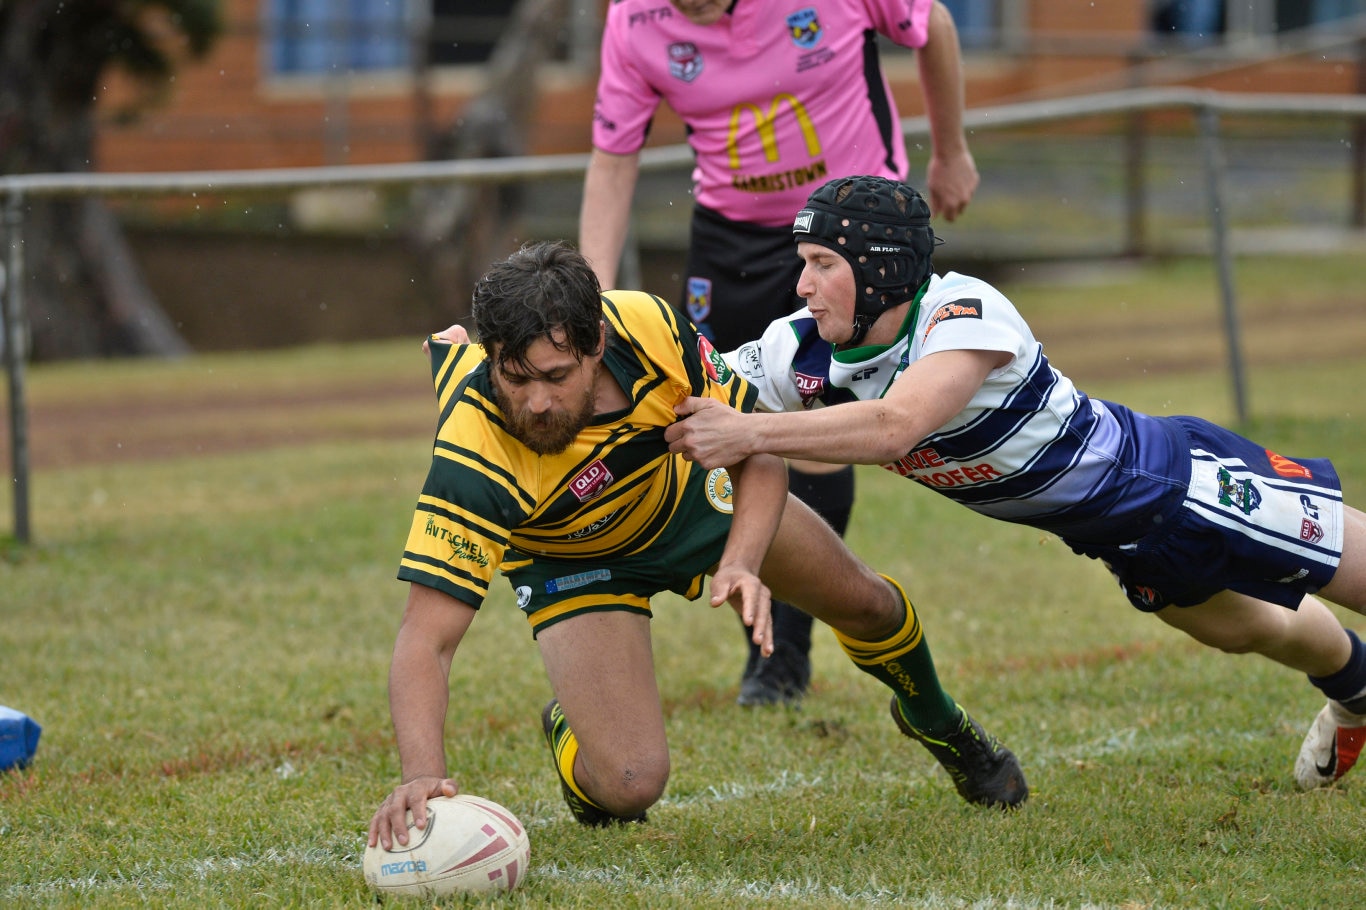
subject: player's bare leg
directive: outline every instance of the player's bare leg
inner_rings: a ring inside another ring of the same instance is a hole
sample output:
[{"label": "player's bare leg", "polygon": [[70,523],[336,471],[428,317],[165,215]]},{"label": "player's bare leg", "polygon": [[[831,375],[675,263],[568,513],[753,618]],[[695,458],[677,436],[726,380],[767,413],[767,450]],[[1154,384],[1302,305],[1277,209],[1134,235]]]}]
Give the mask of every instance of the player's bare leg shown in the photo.
[{"label": "player's bare leg", "polygon": [[904,608],[898,594],[886,580],[856,558],[840,537],[807,506],[789,495],[781,524],[761,570],[761,576],[775,598],[789,602],[848,636],[868,640],[884,638],[894,633],[903,621]]},{"label": "player's bare leg", "polygon": [[1155,613],[1159,618],[1205,645],[1230,653],[1258,653],[1293,669],[1312,675],[1325,675],[1341,668],[1350,656],[1350,642],[1335,615],[1317,598],[1305,597],[1297,611],[1226,590],[1203,604],[1191,607],[1167,607]]},{"label": "player's bare leg", "polygon": [[1343,510],[1344,532],[1343,550],[1339,566],[1332,579],[1319,593],[1325,599],[1359,613],[1366,614],[1366,513],[1345,505]]},{"label": "player's bare leg", "polygon": [[[1304,790],[1331,785],[1353,768],[1366,744],[1366,648],[1355,633],[1341,625],[1336,616],[1318,597],[1305,597],[1294,611],[1227,591],[1206,603],[1194,608],[1167,607],[1158,616],[1203,643],[1233,653],[1258,653],[1307,674],[1310,682],[1323,692],[1328,701],[1313,721],[1303,742],[1293,770],[1297,781]],[[1322,598],[1366,614],[1366,514],[1344,506],[1344,541],[1341,562],[1331,582],[1319,592]]]},{"label": "player's bare leg", "polygon": [[[562,723],[551,743],[560,766],[561,778],[578,793],[565,792],[578,820],[591,824],[636,819],[661,797],[671,768],[652,655],[649,618],[627,612],[602,612],[577,615],[543,629],[537,637],[547,675],[568,729]],[[587,807],[575,807],[573,795],[587,799]]]}]

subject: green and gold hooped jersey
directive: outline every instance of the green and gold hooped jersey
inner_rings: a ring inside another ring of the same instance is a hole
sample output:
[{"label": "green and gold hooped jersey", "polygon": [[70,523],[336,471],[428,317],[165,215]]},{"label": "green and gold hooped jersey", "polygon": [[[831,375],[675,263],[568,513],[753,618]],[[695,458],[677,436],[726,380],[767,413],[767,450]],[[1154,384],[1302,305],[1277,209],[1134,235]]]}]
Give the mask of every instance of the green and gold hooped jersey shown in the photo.
[{"label": "green and gold hooped jersey", "polygon": [[603,295],[604,317],[613,328],[603,362],[632,402],[628,409],[598,416],[562,454],[539,456],[508,434],[492,388],[489,367],[478,345],[429,344],[440,414],[431,467],[417,506],[397,577],[443,591],[476,608],[482,604],[495,570],[508,571],[537,558],[599,564],[636,555],[678,532],[670,520],[688,511],[687,497],[705,495],[718,485],[713,473],[669,452],[663,430],[677,419],[673,408],[687,396],[711,397],[743,410],[752,410],[755,393],[677,311],[660,298],[641,292],[613,291]]}]

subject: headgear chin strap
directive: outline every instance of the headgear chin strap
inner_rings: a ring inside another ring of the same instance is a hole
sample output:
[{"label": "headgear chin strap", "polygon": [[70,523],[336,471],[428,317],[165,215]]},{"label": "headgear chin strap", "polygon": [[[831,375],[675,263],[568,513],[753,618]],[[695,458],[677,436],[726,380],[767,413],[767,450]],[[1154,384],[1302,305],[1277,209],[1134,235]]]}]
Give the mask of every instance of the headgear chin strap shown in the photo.
[{"label": "headgear chin strap", "polygon": [[937,241],[930,225],[930,207],[910,184],[871,175],[832,179],[812,193],[793,223],[794,240],[816,243],[837,252],[850,263],[858,285],[853,336],[847,344],[859,344],[882,312],[911,299],[933,272],[932,253]]}]

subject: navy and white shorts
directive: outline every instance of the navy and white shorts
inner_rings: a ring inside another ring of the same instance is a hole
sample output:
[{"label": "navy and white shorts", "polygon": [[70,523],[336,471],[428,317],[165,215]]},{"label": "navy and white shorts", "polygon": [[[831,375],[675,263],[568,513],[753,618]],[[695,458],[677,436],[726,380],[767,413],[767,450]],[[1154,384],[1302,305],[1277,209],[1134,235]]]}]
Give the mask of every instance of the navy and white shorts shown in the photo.
[{"label": "navy and white shorts", "polygon": [[1343,506],[1340,480],[1327,459],[1290,459],[1279,455],[1231,431],[1198,418],[1174,417],[1189,441],[1191,473],[1180,510],[1163,528],[1133,543],[1118,547],[1071,543],[1075,551],[1103,560],[1115,575],[1131,603],[1140,610],[1155,611],[1170,605],[1192,607],[1226,589],[1295,609],[1305,595],[1317,592],[1332,579],[1341,558],[1343,542]]}]

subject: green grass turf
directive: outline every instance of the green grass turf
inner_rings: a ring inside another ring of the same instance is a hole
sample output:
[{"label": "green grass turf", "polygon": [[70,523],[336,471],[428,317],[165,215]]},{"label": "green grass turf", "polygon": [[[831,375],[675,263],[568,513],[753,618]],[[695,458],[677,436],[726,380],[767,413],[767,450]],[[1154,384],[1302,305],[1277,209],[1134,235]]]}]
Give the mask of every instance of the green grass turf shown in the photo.
[{"label": "green grass turf", "polygon": [[[965,806],[925,752],[897,735],[886,713],[886,692],[847,663],[828,630],[817,630],[814,690],[799,710],[745,710],[733,705],[743,648],[732,616],[669,596],[656,602],[655,649],[675,769],[666,795],[645,826],[581,830],[563,806],[538,725],[549,691],[530,636],[509,592],[498,586],[456,659],[447,741],[450,765],[468,790],[507,804],[529,827],[532,871],[517,892],[495,899],[453,898],[442,906],[571,907],[1351,907],[1366,879],[1366,791],[1359,781],[1306,795],[1295,788],[1290,765],[1320,700],[1299,676],[1260,659],[1216,654],[1127,607],[1103,569],[1039,533],[982,519],[876,468],[861,468],[850,543],[868,562],[908,583],[947,688],[1020,754],[1033,790],[1027,807],[1011,815]],[[87,463],[38,471],[33,482],[34,545],[6,545],[0,558],[0,700],[44,724],[38,755],[29,769],[0,775],[0,905],[19,907],[375,907],[359,871],[366,820],[399,774],[384,695],[388,656],[404,597],[393,575],[429,451],[423,432],[349,441],[345,408],[307,417],[322,429],[288,445],[196,456]],[[1232,416],[1211,271],[1201,264],[1046,277],[1010,288],[1056,361],[1090,391],[1158,412]],[[1292,312],[1276,282],[1357,276],[1358,266],[1315,261],[1285,280],[1290,263],[1248,262],[1239,280],[1268,296],[1246,299],[1254,438],[1289,454],[1333,456],[1355,501],[1366,495],[1366,427],[1361,407],[1366,361],[1344,335],[1362,301],[1315,287]],[[273,384],[424,372],[415,346],[378,345],[192,359],[176,364],[87,364],[36,368],[31,376],[35,413],[86,395],[188,396],[201,381],[223,393]],[[1313,318],[1330,303],[1341,319]],[[1180,348],[1181,364],[1158,362]]]}]

